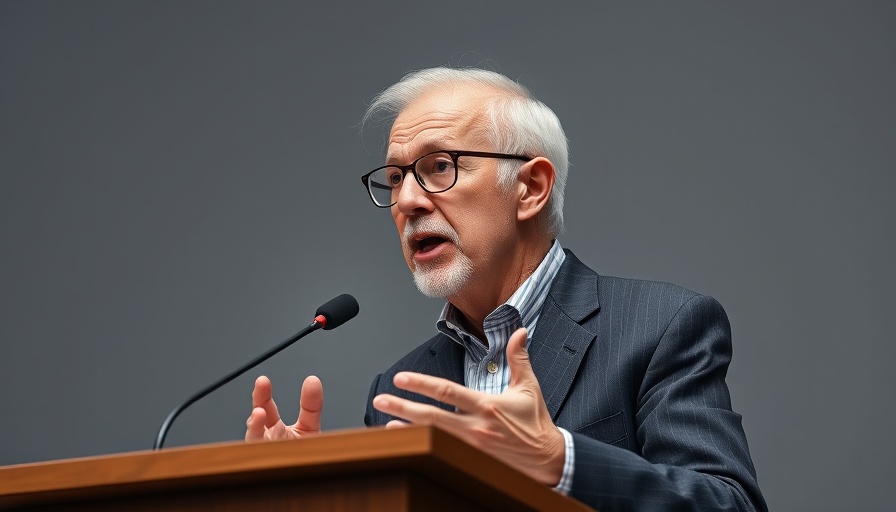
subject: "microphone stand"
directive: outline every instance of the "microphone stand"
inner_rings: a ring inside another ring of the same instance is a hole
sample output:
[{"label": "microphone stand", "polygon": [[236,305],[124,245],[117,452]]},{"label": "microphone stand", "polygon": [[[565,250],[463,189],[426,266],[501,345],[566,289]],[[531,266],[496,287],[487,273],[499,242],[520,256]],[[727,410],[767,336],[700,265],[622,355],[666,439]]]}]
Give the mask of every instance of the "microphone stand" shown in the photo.
[{"label": "microphone stand", "polygon": [[164,443],[169,428],[179,414],[188,407],[200,399],[224,385],[281,351],[308,334],[326,325],[326,319],[319,315],[311,324],[288,339],[240,367],[229,374],[193,395],[172,410],[162,424],[158,433],[152,450],[160,450]]}]

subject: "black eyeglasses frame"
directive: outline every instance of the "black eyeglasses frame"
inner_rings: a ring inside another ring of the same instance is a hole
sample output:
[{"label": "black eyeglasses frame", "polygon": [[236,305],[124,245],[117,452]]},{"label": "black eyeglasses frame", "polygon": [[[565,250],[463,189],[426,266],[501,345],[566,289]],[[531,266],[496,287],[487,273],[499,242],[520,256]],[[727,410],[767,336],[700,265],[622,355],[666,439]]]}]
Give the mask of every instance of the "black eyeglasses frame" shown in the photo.
[{"label": "black eyeglasses frame", "polygon": [[[522,155],[490,152],[457,150],[440,150],[430,152],[421,156],[408,165],[387,165],[379,167],[360,177],[373,203],[380,208],[389,208],[398,202],[397,200],[388,205],[383,205],[377,202],[373,194],[371,187],[388,188],[369,180],[370,176],[378,171],[388,168],[397,168],[403,171],[403,175],[402,184],[404,181],[404,176],[409,172],[413,174],[415,179],[422,189],[429,193],[441,193],[451,189],[456,184],[458,175],[458,159],[465,156],[470,157],[476,157],[519,160],[527,162],[534,158]],[[455,172],[454,179],[451,184],[447,187],[437,191],[430,190],[418,175],[415,168],[418,162],[429,156],[438,153],[446,153],[451,157],[454,165]],[[390,190],[395,187],[388,187]]]}]

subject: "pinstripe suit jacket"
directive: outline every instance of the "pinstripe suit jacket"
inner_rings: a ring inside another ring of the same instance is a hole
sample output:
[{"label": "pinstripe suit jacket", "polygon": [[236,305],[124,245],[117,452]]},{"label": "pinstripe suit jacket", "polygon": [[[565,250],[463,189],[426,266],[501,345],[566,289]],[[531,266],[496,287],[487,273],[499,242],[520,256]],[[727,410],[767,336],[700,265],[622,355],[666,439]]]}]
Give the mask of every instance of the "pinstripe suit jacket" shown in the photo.
[{"label": "pinstripe suit jacket", "polygon": [[[732,412],[725,378],[731,355],[730,327],[725,312],[716,300],[671,284],[599,276],[569,252],[550,290],[529,347],[530,359],[554,423],[572,433],[575,445],[575,464],[571,496],[604,512],[615,510],[767,510],[758,486],[739,415]],[[364,422],[369,426],[386,424],[392,418],[372,408],[371,399],[382,392],[446,407],[427,398],[395,388],[391,378],[399,371],[415,371],[463,383],[464,348],[440,333],[397,362],[391,369],[373,379]]]}]

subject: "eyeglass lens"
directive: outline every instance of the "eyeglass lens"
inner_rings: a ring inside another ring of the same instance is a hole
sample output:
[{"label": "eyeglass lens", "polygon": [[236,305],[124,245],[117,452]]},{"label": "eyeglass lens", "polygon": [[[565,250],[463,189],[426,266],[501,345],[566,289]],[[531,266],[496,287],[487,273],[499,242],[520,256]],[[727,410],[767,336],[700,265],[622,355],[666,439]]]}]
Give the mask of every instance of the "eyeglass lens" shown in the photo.
[{"label": "eyeglass lens", "polygon": [[[449,153],[438,152],[424,156],[415,162],[414,173],[418,182],[427,192],[434,193],[445,191],[455,183],[457,174],[454,160]],[[368,185],[371,195],[379,205],[387,206],[393,204],[397,201],[399,192],[406,174],[404,169],[396,166],[386,166],[375,171],[368,177]]]}]

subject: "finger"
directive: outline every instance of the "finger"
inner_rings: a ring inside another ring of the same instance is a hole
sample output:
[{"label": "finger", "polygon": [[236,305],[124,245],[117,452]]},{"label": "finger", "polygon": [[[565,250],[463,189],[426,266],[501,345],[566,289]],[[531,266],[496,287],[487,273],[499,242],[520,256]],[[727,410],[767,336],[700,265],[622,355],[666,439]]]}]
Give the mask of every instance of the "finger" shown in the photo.
[{"label": "finger", "polygon": [[463,428],[464,423],[461,415],[452,413],[438,407],[426,404],[422,404],[387,394],[382,394],[375,397],[372,402],[374,407],[382,412],[402,419],[406,423],[425,425],[436,425],[444,428],[449,431]]},{"label": "finger", "polygon": [[258,407],[252,410],[247,421],[247,428],[245,436],[245,441],[249,442],[256,441],[260,441],[264,440],[265,428],[265,409]]},{"label": "finger", "polygon": [[410,372],[399,372],[393,379],[394,384],[399,388],[423,395],[446,404],[455,406],[458,410],[467,411],[472,411],[476,409],[481,400],[481,394],[462,385],[446,379]]},{"label": "finger", "polygon": [[401,420],[392,420],[385,424],[386,428],[400,428],[409,426],[409,424],[408,423]]},{"label": "finger", "polygon": [[302,386],[300,402],[300,410],[296,427],[303,433],[320,432],[321,428],[321,418],[323,406],[323,395],[322,384],[318,377],[314,376],[310,376],[305,379]]},{"label": "finger", "polygon": [[524,328],[519,328],[511,335],[506,348],[506,355],[510,372],[510,379],[509,386],[514,387],[535,378],[531,365],[528,352],[526,348],[527,338],[527,330]]},{"label": "finger", "polygon": [[272,385],[269,379],[265,376],[261,376],[256,379],[254,389],[252,395],[253,408],[260,407],[264,409],[265,415],[265,426],[269,428],[272,427],[280,421],[280,415],[277,407],[272,397]]}]

